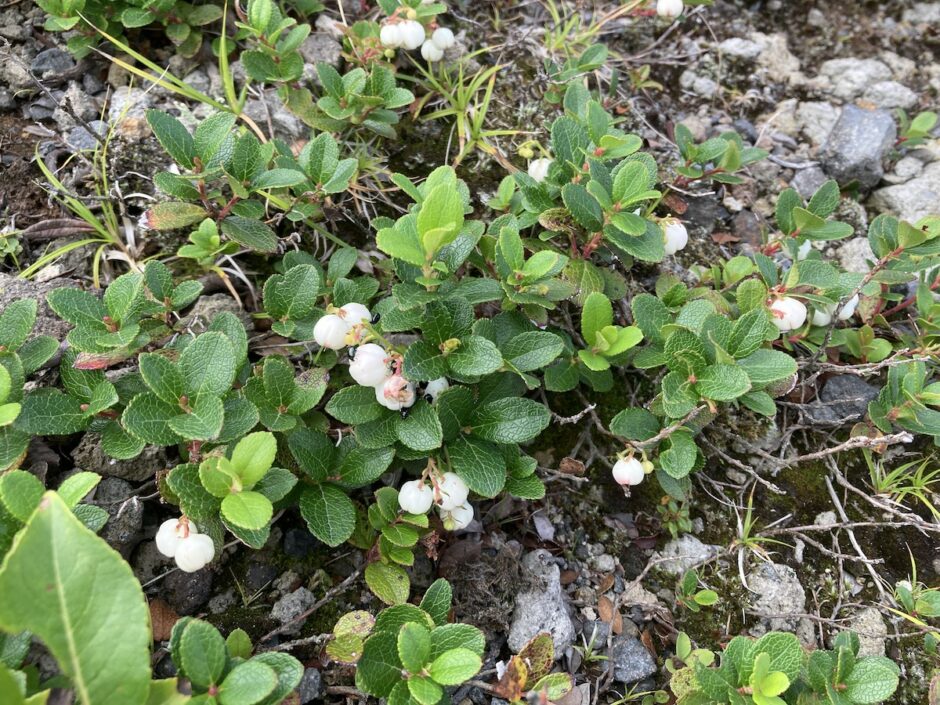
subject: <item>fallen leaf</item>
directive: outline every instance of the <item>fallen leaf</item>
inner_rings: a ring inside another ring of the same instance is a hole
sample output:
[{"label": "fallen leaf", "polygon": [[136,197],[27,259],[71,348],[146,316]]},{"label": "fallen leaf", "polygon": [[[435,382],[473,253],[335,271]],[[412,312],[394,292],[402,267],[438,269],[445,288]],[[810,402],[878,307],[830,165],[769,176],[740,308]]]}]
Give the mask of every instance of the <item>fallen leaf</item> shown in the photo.
[{"label": "fallen leaf", "polygon": [[608,591],[612,588],[615,582],[615,577],[613,573],[610,573],[605,575],[600,581],[597,588],[597,592],[600,594],[606,593]]},{"label": "fallen leaf", "polygon": [[566,457],[561,460],[559,467],[559,471],[564,474],[580,476],[584,475],[585,471],[585,466],[583,462],[574,458]]},{"label": "fallen leaf", "polygon": [[716,232],[711,235],[712,240],[717,244],[727,244],[740,242],[741,238],[729,232],[721,231],[720,232]]},{"label": "fallen leaf", "polygon": [[156,598],[150,601],[149,605],[151,617],[153,640],[160,642],[169,640],[173,626],[179,620],[179,616],[166,602],[159,598]]},{"label": "fallen leaf", "polygon": [[668,193],[663,199],[664,204],[674,213],[678,215],[683,215],[688,210],[688,206],[687,202],[675,193]]}]

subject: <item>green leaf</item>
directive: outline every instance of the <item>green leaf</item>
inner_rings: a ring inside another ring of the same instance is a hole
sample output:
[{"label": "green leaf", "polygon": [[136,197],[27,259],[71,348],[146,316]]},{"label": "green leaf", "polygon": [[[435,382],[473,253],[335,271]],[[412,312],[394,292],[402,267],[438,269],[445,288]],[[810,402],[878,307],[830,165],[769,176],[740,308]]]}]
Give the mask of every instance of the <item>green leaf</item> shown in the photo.
[{"label": "green leaf", "polygon": [[339,488],[329,483],[321,483],[305,487],[300,497],[299,504],[300,511],[310,530],[316,537],[331,547],[339,546],[352,535],[356,524],[356,509],[351,499]]},{"label": "green leaf", "polygon": [[184,674],[196,685],[205,688],[220,683],[227,664],[227,654],[225,641],[217,629],[207,622],[197,619],[190,619],[183,624],[178,643],[179,660],[178,664]]},{"label": "green leaf", "polygon": [[441,700],[444,694],[442,687],[429,678],[424,676],[412,676],[407,682],[408,692],[413,700],[420,705],[437,705]]},{"label": "green leaf", "polygon": [[396,433],[398,440],[406,446],[414,450],[427,452],[440,447],[443,440],[443,434],[440,420],[434,407],[422,400],[412,406],[406,418],[400,418],[396,423]]},{"label": "green leaf", "polygon": [[237,119],[234,114],[227,112],[218,112],[201,121],[194,131],[194,150],[204,164],[208,164],[217,153],[225,141],[229,137]]},{"label": "green leaf", "polygon": [[641,330],[645,338],[650,341],[659,343],[664,342],[663,327],[672,321],[672,317],[664,303],[658,298],[649,294],[641,293],[633,298],[631,305],[633,316],[636,324]]},{"label": "green leaf", "polygon": [[817,216],[825,218],[832,214],[839,205],[840,195],[838,184],[835,180],[830,179],[817,189],[813,195],[808,205],[808,210]]},{"label": "green leaf", "polygon": [[441,624],[431,632],[431,651],[430,656],[432,660],[447,652],[457,648],[465,649],[482,657],[485,647],[485,638],[482,632],[477,628],[467,624]]},{"label": "green leaf", "polygon": [[404,604],[408,598],[410,583],[407,573],[401,567],[378,562],[369,564],[365,571],[365,577],[368,588],[381,600],[389,605]]},{"label": "green leaf", "polygon": [[179,164],[187,169],[193,169],[194,144],[192,136],[179,120],[165,112],[151,109],[147,111],[146,118],[157,139],[170,156]]},{"label": "green leaf", "polygon": [[495,497],[504,487],[506,480],[506,459],[497,447],[486,441],[471,437],[461,436],[446,446],[451,463],[452,470],[462,478],[471,490],[484,497]]},{"label": "green leaf", "polygon": [[[401,675],[402,665],[398,657],[397,642],[397,637],[395,633],[382,632],[374,634],[366,642],[356,670],[355,681],[357,688],[362,691],[377,697],[387,697],[395,685],[401,682]],[[385,564],[373,563],[366,569],[366,577],[368,582],[369,570]]]},{"label": "green leaf", "polygon": [[44,487],[41,481],[30,473],[20,470],[14,470],[0,477],[0,499],[4,508],[15,518],[24,524],[39,504],[44,491]]},{"label": "green leaf", "polygon": [[247,632],[240,628],[235,628],[225,639],[226,650],[230,658],[238,658],[247,659],[251,657],[253,649],[251,640]]},{"label": "green leaf", "polygon": [[593,346],[597,335],[602,329],[613,324],[613,311],[611,302],[604,294],[595,292],[589,295],[584,303],[581,316],[581,333],[588,345]]},{"label": "green leaf", "polygon": [[442,183],[432,189],[426,196],[418,213],[416,224],[426,258],[451,242],[463,226],[463,203],[455,185],[448,183]]},{"label": "green leaf", "polygon": [[171,405],[177,405],[184,392],[185,384],[179,367],[163,355],[156,353],[144,353],[139,356],[139,368],[145,383],[161,400]]},{"label": "green leaf", "polygon": [[439,626],[446,623],[452,604],[452,589],[450,583],[442,577],[433,582],[426,592],[421,601],[419,607],[431,616],[435,624]]},{"label": "green leaf", "polygon": [[250,249],[265,253],[272,253],[276,251],[278,241],[276,236],[270,227],[258,220],[241,216],[231,215],[222,220],[221,229],[223,233],[236,242]]},{"label": "green leaf", "polygon": [[501,353],[494,343],[487,339],[480,336],[472,335],[462,339],[460,346],[446,357],[450,368],[457,376],[466,377],[477,377],[493,373],[501,367],[503,362]]},{"label": "green leaf", "polygon": [[56,389],[50,388],[42,388],[28,394],[23,401],[20,413],[15,423],[17,428],[35,435],[68,435],[85,429],[89,422],[79,400]]},{"label": "green leaf", "polygon": [[727,352],[738,359],[749,355],[759,348],[768,337],[768,332],[773,329],[773,337],[776,337],[776,328],[769,322],[766,311],[761,307],[749,311],[735,321],[727,348]]},{"label": "green leaf", "polygon": [[261,190],[288,187],[303,183],[307,177],[301,172],[294,169],[280,168],[274,169],[262,172],[253,179],[251,185],[252,189]]},{"label": "green leaf", "polygon": [[844,682],[846,687],[843,693],[851,702],[860,705],[869,705],[887,700],[893,695],[899,684],[899,674],[897,666],[887,658],[874,656],[860,659],[856,664]]},{"label": "green leaf", "polygon": [[456,648],[443,653],[434,660],[427,669],[430,676],[438,683],[442,685],[458,685],[471,678],[478,673],[483,664],[479,655],[465,648]]},{"label": "green leaf", "polygon": [[562,197],[566,207],[576,222],[591,234],[598,231],[603,227],[604,219],[602,207],[583,185],[574,183],[566,183],[562,189]]},{"label": "green leaf", "polygon": [[273,464],[277,450],[277,444],[273,434],[268,432],[256,432],[246,436],[238,442],[231,456],[231,465],[242,481],[244,488],[250,489],[261,480]]},{"label": "green leaf", "polygon": [[273,515],[273,507],[270,501],[263,495],[257,492],[244,491],[234,494],[230,494],[223,499],[221,506],[222,513],[226,521],[239,527],[251,530],[258,530],[268,525]]},{"label": "green leaf", "polygon": [[218,690],[218,700],[221,705],[255,705],[268,695],[273,692],[278,682],[277,675],[271,667],[262,662],[253,659],[237,665],[228,673]]},{"label": "green leaf", "polygon": [[37,310],[37,302],[32,299],[23,299],[9,302],[6,306],[4,311],[0,313],[0,345],[9,351],[16,351],[26,340],[35,322]]},{"label": "green leaf", "polygon": [[550,412],[544,405],[529,399],[509,397],[486,403],[476,408],[471,416],[470,425],[473,434],[481,438],[498,443],[523,443],[535,437],[548,426],[551,416]]},{"label": "green leaf", "polygon": [[330,399],[325,408],[326,412],[342,423],[349,424],[361,424],[378,419],[382,414],[383,408],[376,400],[374,389],[360,386],[347,386],[339,391]]},{"label": "green leaf", "polygon": [[234,348],[228,338],[223,333],[210,331],[197,336],[179,356],[179,369],[185,385],[185,390],[191,401],[203,395],[219,397],[230,390],[236,371],[236,361]]},{"label": "green leaf", "polygon": [[789,377],[797,372],[797,363],[791,356],[781,351],[766,349],[759,349],[745,358],[738,361],[738,365],[744,370],[751,382],[757,388]]},{"label": "green leaf", "polygon": [[398,635],[397,644],[399,658],[404,668],[412,673],[417,673],[422,670],[430,653],[430,633],[426,627],[412,622],[403,625]]},{"label": "green leaf", "polygon": [[38,636],[56,659],[59,667],[82,702],[98,705],[125,705],[145,702],[150,681],[150,653],[149,610],[141,588],[128,564],[101,539],[83,525],[54,492],[47,492],[25,528],[18,534],[0,569],[0,629],[13,633],[28,630]]},{"label": "green leaf", "polygon": [[751,389],[751,382],[746,371],[735,365],[723,364],[709,365],[698,377],[694,387],[696,391],[701,397],[715,401],[730,401],[736,399]]},{"label": "green leaf", "polygon": [[212,396],[204,395],[196,398],[195,402],[191,404],[189,413],[180,413],[169,420],[169,429],[186,439],[207,441],[216,440],[219,436],[224,420],[224,405],[220,398]]},{"label": "green leaf", "polygon": [[665,443],[659,459],[662,469],[672,477],[678,479],[687,476],[694,467],[698,454],[698,450],[690,431],[680,430],[671,434]]},{"label": "green leaf", "polygon": [[133,436],[146,443],[166,446],[175,444],[181,440],[180,436],[171,429],[170,422],[179,412],[179,407],[168,404],[152,393],[145,393],[134,396],[124,410],[121,421],[124,427]]},{"label": "green leaf", "polygon": [[510,339],[503,347],[502,354],[504,360],[516,370],[522,372],[534,371],[545,367],[557,358],[564,350],[564,342],[558,335],[545,331],[529,331],[519,334]]},{"label": "green leaf", "polygon": [[84,498],[91,490],[95,488],[102,479],[100,475],[92,472],[78,472],[65,479],[56,491],[68,507],[74,508],[82,498]]}]

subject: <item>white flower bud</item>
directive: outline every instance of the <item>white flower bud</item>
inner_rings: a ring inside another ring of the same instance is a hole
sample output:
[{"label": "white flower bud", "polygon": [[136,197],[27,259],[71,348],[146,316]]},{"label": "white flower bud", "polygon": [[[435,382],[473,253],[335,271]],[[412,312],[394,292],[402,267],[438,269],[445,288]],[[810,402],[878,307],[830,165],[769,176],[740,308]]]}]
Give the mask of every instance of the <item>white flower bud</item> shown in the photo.
[{"label": "white flower bud", "polygon": [[377,402],[389,409],[395,411],[410,407],[414,404],[416,397],[415,388],[413,384],[400,375],[393,375],[375,388]]},{"label": "white flower bud", "polygon": [[857,294],[847,301],[838,315],[839,320],[844,321],[849,320],[855,313],[860,300],[858,294]]},{"label": "white flower bud", "polygon": [[425,389],[425,394],[431,397],[430,401],[432,404],[436,402],[440,394],[449,388],[449,381],[445,378],[441,377],[428,383]]},{"label": "white flower bud", "polygon": [[432,507],[434,496],[433,488],[428,485],[422,480],[418,479],[404,483],[399,491],[399,505],[402,510],[408,513],[418,515],[426,513]]},{"label": "white flower bud", "polygon": [[456,41],[453,32],[449,28],[443,27],[439,27],[432,33],[431,40],[438,48],[444,51],[454,46]]},{"label": "white flower bud", "polygon": [[419,48],[425,40],[426,36],[424,27],[421,23],[415,20],[406,20],[399,25],[401,30],[402,46],[410,51]]},{"label": "white flower bud", "polygon": [[181,541],[190,535],[199,533],[196,527],[192,522],[177,519],[171,519],[162,523],[157,532],[155,538],[155,542],[159,552],[165,556],[170,558],[174,557]]},{"label": "white flower bud", "polygon": [[537,182],[542,182],[547,176],[553,160],[549,158],[540,158],[529,161],[528,170],[528,175]]},{"label": "white flower bud", "polygon": [[354,359],[350,361],[349,366],[350,374],[359,385],[371,387],[375,387],[383,383],[391,374],[389,367],[389,358],[384,348],[374,343],[368,343],[355,348]]},{"label": "white flower bud", "polygon": [[399,48],[402,44],[402,35],[398,24],[390,23],[386,23],[381,27],[380,34],[380,41],[382,45],[388,48]]},{"label": "white flower bud", "polygon": [[215,553],[215,548],[212,540],[208,535],[191,533],[188,537],[180,542],[176,552],[175,559],[178,567],[183,571],[189,573],[198,571],[213,560]]},{"label": "white flower bud", "polygon": [[822,327],[827,326],[831,323],[832,317],[832,312],[834,309],[829,306],[823,305],[818,305],[813,311],[811,322],[813,326]]},{"label": "white flower bud", "polygon": [[462,504],[466,502],[469,494],[469,489],[464,481],[456,474],[452,472],[445,472],[437,486],[437,504],[445,511],[450,511]]},{"label": "white flower bud", "polygon": [[683,0],[657,0],[656,11],[659,16],[670,19],[676,18],[682,14],[684,7]]},{"label": "white flower bud", "polygon": [[334,350],[342,349],[346,344],[345,339],[350,327],[345,320],[339,316],[334,314],[327,314],[319,319],[315,325],[314,330],[314,340],[323,348]]},{"label": "white flower bud", "polygon": [[339,308],[337,314],[346,322],[348,326],[371,322],[372,315],[367,307],[359,303],[348,303]]},{"label": "white flower bud", "polygon": [[640,484],[645,477],[645,472],[642,463],[635,458],[627,458],[625,459],[619,459],[612,468],[612,473],[613,477],[617,483],[623,486],[632,486]]},{"label": "white flower bud", "polygon": [[441,517],[445,530],[453,531],[465,528],[471,523],[474,517],[474,510],[470,503],[466,501],[450,510],[441,510]]},{"label": "white flower bud", "polygon": [[782,297],[774,300],[770,305],[771,318],[773,322],[780,331],[786,332],[798,329],[805,323],[807,316],[807,307],[800,301],[791,297]]},{"label": "white flower bud", "polygon": [[799,246],[796,257],[797,261],[801,261],[807,258],[813,248],[811,240],[806,240]]},{"label": "white flower bud", "polygon": [[688,242],[688,232],[685,226],[677,218],[664,221],[663,233],[664,231],[664,250],[666,255],[672,255],[685,248]]},{"label": "white flower bud", "polygon": [[421,47],[421,54],[424,59],[430,63],[439,62],[443,57],[444,51],[430,40],[426,40]]}]

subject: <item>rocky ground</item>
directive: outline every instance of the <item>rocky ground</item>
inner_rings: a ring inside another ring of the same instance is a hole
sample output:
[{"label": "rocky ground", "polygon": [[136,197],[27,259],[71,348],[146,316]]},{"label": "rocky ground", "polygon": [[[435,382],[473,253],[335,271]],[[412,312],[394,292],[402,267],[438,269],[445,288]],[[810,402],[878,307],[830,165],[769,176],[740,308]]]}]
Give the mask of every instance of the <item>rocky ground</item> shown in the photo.
[{"label": "rocky ground", "polygon": [[[415,594],[440,575],[454,583],[457,616],[487,631],[489,669],[539,631],[550,631],[564,665],[580,685],[565,703],[586,705],[663,687],[668,677],[662,666],[676,629],[715,649],[728,634],[786,628],[809,644],[824,642],[837,629],[851,626],[862,635],[865,653],[884,653],[901,662],[904,675],[896,703],[923,703],[935,661],[889,609],[883,593],[910,572],[910,550],[921,581],[934,586],[940,577],[935,541],[914,528],[846,530],[843,523],[888,517],[888,511],[852,490],[867,474],[859,459],[840,455],[836,470],[846,486],[826,484],[830,468],[821,461],[787,467],[787,459],[822,446],[838,428],[861,415],[878,388],[858,376],[827,378],[816,400],[792,399],[775,423],[742,416],[724,420],[705,434],[710,457],[690,506],[694,531],[672,541],[656,510],[661,493],[649,482],[630,498],[606,479],[589,423],[562,427],[536,453],[551,476],[546,499],[528,504],[506,500],[483,508],[482,519],[441,547],[435,561],[421,556],[414,569]],[[903,153],[898,146],[897,109],[913,114],[937,106],[940,89],[940,2],[812,2],[800,0],[717,1],[714,7],[697,10],[674,29],[621,19],[605,26],[602,34],[620,71],[646,65],[663,89],[632,90],[625,79],[613,101],[626,122],[655,149],[668,151],[667,127],[681,121],[699,140],[731,127],[772,156],[751,168],[749,182],[693,201],[687,214],[694,243],[678,260],[685,267],[714,255],[752,252],[771,223],[775,195],[790,184],[807,198],[827,178],[857,185],[857,200],[844,201],[839,218],[855,225],[857,236],[828,250],[848,271],[866,271],[871,254],[864,233],[871,218],[886,211],[913,221],[940,208],[940,139]],[[22,250],[0,263],[0,305],[91,277],[88,247],[75,249],[21,281],[13,276],[48,251],[82,236],[49,219],[70,217],[50,196],[34,161],[42,160],[73,193],[93,194],[102,177],[88,156],[110,124],[118,126],[106,158],[107,194],[140,254],[171,252],[177,245],[135,230],[138,216],[155,195],[149,176],[166,161],[142,117],[147,107],[176,107],[185,117],[206,113],[157,88],[132,84],[129,73],[95,55],[76,63],[57,36],[42,32],[43,12],[28,1],[0,6],[0,253],[4,234],[33,228],[17,238]],[[295,620],[363,561],[357,550],[326,551],[293,515],[280,520],[264,550],[253,552],[232,546],[214,569],[191,574],[175,571],[150,540],[164,515],[152,479],[169,461],[159,449],[127,463],[108,460],[91,435],[66,445],[36,443],[30,454],[33,472],[59,480],[78,467],[105,475],[94,500],[113,516],[102,535],[131,562],[150,598],[158,640],[176,616],[198,614],[227,629],[242,626],[266,649],[293,639],[306,639],[294,652],[307,665],[300,702],[343,699],[332,687],[350,683],[349,674],[323,660],[317,639],[346,608],[378,609],[377,601],[355,580],[307,620]],[[539,130],[539,102],[519,76],[540,76],[546,14],[538,3],[452,2],[463,41],[479,46],[495,12],[515,19],[485,43],[502,46],[481,60],[511,64],[499,85],[492,127]],[[418,176],[445,159],[446,128],[406,121],[388,160],[394,168]],[[307,138],[306,127],[269,94],[252,95],[247,111],[267,129],[291,142]],[[202,92],[220,93],[219,75],[212,61],[183,60],[155,42],[149,53]],[[676,604],[676,580],[691,566],[722,597],[718,605],[697,614]],[[764,553],[742,550],[734,539],[750,496],[759,526],[781,529]],[[465,175],[483,199],[504,173],[498,165],[472,158]],[[321,31],[305,44],[305,59],[340,64],[339,43]],[[194,319],[220,309],[242,311],[227,293],[209,293],[195,305]],[[61,337],[67,328],[43,307],[39,331]],[[453,701],[491,702],[484,690],[465,686]],[[597,415],[605,423],[624,404],[613,396]],[[578,412],[578,401],[558,399],[552,405]],[[156,672],[173,666],[162,657]]]}]

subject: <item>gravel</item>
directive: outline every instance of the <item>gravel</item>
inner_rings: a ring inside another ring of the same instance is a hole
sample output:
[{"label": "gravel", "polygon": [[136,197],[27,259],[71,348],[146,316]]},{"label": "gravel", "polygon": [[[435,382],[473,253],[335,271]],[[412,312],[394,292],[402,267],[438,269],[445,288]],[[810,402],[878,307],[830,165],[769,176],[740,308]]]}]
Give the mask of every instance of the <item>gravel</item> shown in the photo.
[{"label": "gravel", "polygon": [[902,84],[895,81],[885,81],[871,85],[863,95],[863,100],[873,104],[879,108],[893,109],[898,108],[908,109],[914,106],[918,99],[917,94]]},{"label": "gravel", "polygon": [[278,600],[273,606],[271,612],[271,617],[283,626],[291,624],[283,633],[289,635],[297,635],[301,630],[305,620],[300,620],[292,624],[290,623],[313,606],[316,602],[315,595],[305,587],[301,587]]},{"label": "gravel", "polygon": [[508,646],[516,653],[532,638],[542,632],[549,632],[553,639],[556,658],[560,657],[566,648],[574,642],[575,628],[568,611],[567,600],[560,581],[560,569],[549,552],[541,549],[528,553],[522,560],[523,581],[529,586],[518,593],[515,599],[515,608],[508,636]]},{"label": "gravel", "polygon": [[658,669],[655,659],[641,642],[633,636],[620,635],[614,638],[611,649],[610,659],[613,669],[613,676],[615,681],[626,684],[634,683],[655,674]]},{"label": "gravel", "polygon": [[854,375],[840,375],[828,379],[818,399],[804,407],[805,412],[814,423],[834,423],[858,420],[867,412],[868,403],[878,395],[879,388],[875,387]]},{"label": "gravel", "polygon": [[905,183],[886,187],[874,192],[870,200],[871,206],[881,212],[888,212],[912,223],[937,211],[940,203],[940,161],[926,165],[919,175]]},{"label": "gravel", "polygon": [[54,77],[62,74],[70,70],[75,67],[75,62],[71,55],[68,51],[57,47],[53,47],[42,51],[38,53],[30,64],[30,72],[39,78]]},{"label": "gravel", "polygon": [[[786,565],[761,561],[747,576],[747,584],[751,591],[751,607],[754,611],[764,615],[786,615],[803,614],[807,613],[805,593],[801,582],[794,569]],[[751,635],[758,636],[772,630],[780,630],[795,633],[805,645],[811,645],[816,641],[812,623],[809,619],[785,616],[768,616],[760,618],[759,624],[752,628]]]},{"label": "gravel", "polygon": [[819,87],[825,92],[844,101],[849,101],[860,96],[870,86],[878,82],[890,80],[892,76],[890,68],[884,63],[875,59],[841,58],[826,61],[820,67],[819,75],[816,80]]},{"label": "gravel", "polygon": [[843,185],[856,180],[863,189],[870,189],[877,185],[884,173],[882,161],[886,153],[894,144],[897,134],[894,116],[887,110],[867,110],[851,105],[846,105],[829,135],[821,154],[824,170]]},{"label": "gravel", "polygon": [[710,559],[717,555],[721,546],[705,544],[691,534],[685,534],[679,538],[672,540],[664,546],[661,552],[654,555],[654,559],[669,559],[658,565],[660,570],[673,575],[681,575],[692,567]]}]

